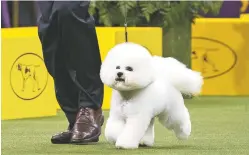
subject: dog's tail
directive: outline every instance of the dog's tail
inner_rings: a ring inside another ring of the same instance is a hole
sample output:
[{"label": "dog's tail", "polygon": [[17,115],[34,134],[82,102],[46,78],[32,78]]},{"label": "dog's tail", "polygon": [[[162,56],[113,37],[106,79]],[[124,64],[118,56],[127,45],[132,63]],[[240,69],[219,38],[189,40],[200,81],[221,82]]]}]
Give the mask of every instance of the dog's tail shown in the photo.
[{"label": "dog's tail", "polygon": [[175,59],[171,57],[165,58],[154,56],[155,64],[159,74],[163,75],[163,78],[167,79],[174,87],[182,93],[188,95],[195,95],[200,94],[202,86],[204,82],[200,72],[194,71],[188,68],[182,63]]}]

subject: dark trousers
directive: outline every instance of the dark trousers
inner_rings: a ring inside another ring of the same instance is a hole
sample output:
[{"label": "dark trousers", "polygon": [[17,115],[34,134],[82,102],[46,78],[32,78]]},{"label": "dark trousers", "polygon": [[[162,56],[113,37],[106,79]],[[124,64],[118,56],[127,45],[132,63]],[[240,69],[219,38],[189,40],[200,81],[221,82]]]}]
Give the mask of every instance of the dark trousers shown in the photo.
[{"label": "dark trousers", "polygon": [[39,37],[42,47],[44,60],[48,71],[54,80],[56,97],[69,122],[71,128],[74,124],[78,110],[82,107],[88,107],[96,109],[101,108],[103,99],[103,84],[100,79],[99,72],[100,72],[101,60],[95,26],[93,17],[89,15],[88,10],[90,2],[86,1],[39,1],[38,4],[41,12],[41,16],[38,20],[38,25]]}]

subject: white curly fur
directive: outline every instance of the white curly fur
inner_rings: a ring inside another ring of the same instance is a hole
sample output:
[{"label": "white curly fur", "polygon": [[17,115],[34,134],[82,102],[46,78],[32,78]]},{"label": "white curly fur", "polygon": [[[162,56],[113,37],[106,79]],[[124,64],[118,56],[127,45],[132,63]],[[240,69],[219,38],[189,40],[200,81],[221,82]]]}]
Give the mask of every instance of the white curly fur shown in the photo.
[{"label": "white curly fur", "polygon": [[[151,56],[147,49],[135,43],[123,43],[117,45],[110,50],[102,64],[100,74],[101,79],[103,83],[112,88],[111,107],[105,130],[105,137],[109,142],[115,144],[116,148],[133,149],[139,148],[139,144],[149,146],[153,146],[154,142],[154,122],[155,118],[158,118],[159,122],[168,129],[174,131],[177,138],[183,140],[187,139],[190,135],[191,131],[191,125],[190,116],[187,108],[185,107],[182,93],[191,94],[196,94],[200,93],[203,83],[203,79],[200,73],[193,71],[180,62],[173,58],[164,58],[156,56]],[[124,74],[118,79],[117,73],[119,72]]]}]

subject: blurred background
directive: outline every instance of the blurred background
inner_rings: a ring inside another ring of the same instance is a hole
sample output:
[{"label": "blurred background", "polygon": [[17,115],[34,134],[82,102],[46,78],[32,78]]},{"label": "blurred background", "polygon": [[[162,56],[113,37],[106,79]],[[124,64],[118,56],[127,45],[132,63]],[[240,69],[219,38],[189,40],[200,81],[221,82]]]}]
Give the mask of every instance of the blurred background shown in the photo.
[{"label": "blurred background", "polygon": [[[2,28],[17,27],[18,27],[36,26],[37,19],[39,15],[40,12],[38,8],[37,3],[36,1],[1,1],[2,6],[1,7],[2,13],[1,17],[2,21],[1,24]],[[239,18],[242,13],[249,13],[248,1],[241,1],[237,0],[239,1],[224,1],[221,6],[220,10],[218,14],[206,13],[202,13],[200,14],[204,17],[223,18]],[[104,24],[100,22],[99,21],[99,16],[96,15],[95,18],[96,22],[96,26],[104,26]],[[142,23],[145,24],[147,23]]]},{"label": "blurred background", "polygon": [[[110,49],[117,44],[125,41],[124,32],[124,23],[126,18],[128,26],[128,41],[135,42],[147,47],[152,54],[166,57],[171,56],[176,58],[194,70],[200,71],[204,77],[204,85],[201,95],[192,99],[186,98],[186,104],[190,111],[193,123],[193,138],[184,144],[175,140],[174,135],[166,132],[160,125],[156,125],[156,147],[151,151],[142,149],[143,154],[159,154],[163,152],[177,154],[241,154],[249,155],[249,113],[248,109],[249,99],[249,0],[238,0],[236,1],[194,1],[190,2],[180,1],[92,1],[89,10],[90,14],[94,16],[102,61]],[[82,147],[72,146],[52,146],[49,141],[51,134],[66,128],[67,124],[66,119],[60,109],[55,98],[53,80],[48,73],[43,61],[43,57],[36,24],[40,13],[36,1],[1,1],[2,63],[2,153],[8,155],[14,155],[57,154],[55,147],[66,154],[78,154],[83,152],[87,154],[124,154],[128,153],[111,149],[109,145],[104,143],[99,146],[86,146]],[[23,91],[23,76],[20,69],[20,65],[35,66],[36,80],[28,79],[25,86],[25,91]],[[103,108],[107,118],[110,105],[111,90],[105,86]],[[101,142],[105,141],[102,135]],[[140,154],[139,150],[135,153]]]}]

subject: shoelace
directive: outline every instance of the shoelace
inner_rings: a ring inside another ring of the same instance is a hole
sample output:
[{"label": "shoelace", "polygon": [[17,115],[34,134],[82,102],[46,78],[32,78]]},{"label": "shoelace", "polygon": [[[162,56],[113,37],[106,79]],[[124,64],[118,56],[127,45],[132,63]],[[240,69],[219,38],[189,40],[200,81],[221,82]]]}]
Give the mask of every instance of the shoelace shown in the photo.
[{"label": "shoelace", "polygon": [[89,116],[90,114],[90,113],[88,109],[86,108],[81,108],[80,111],[81,116],[86,116],[84,115]]}]

